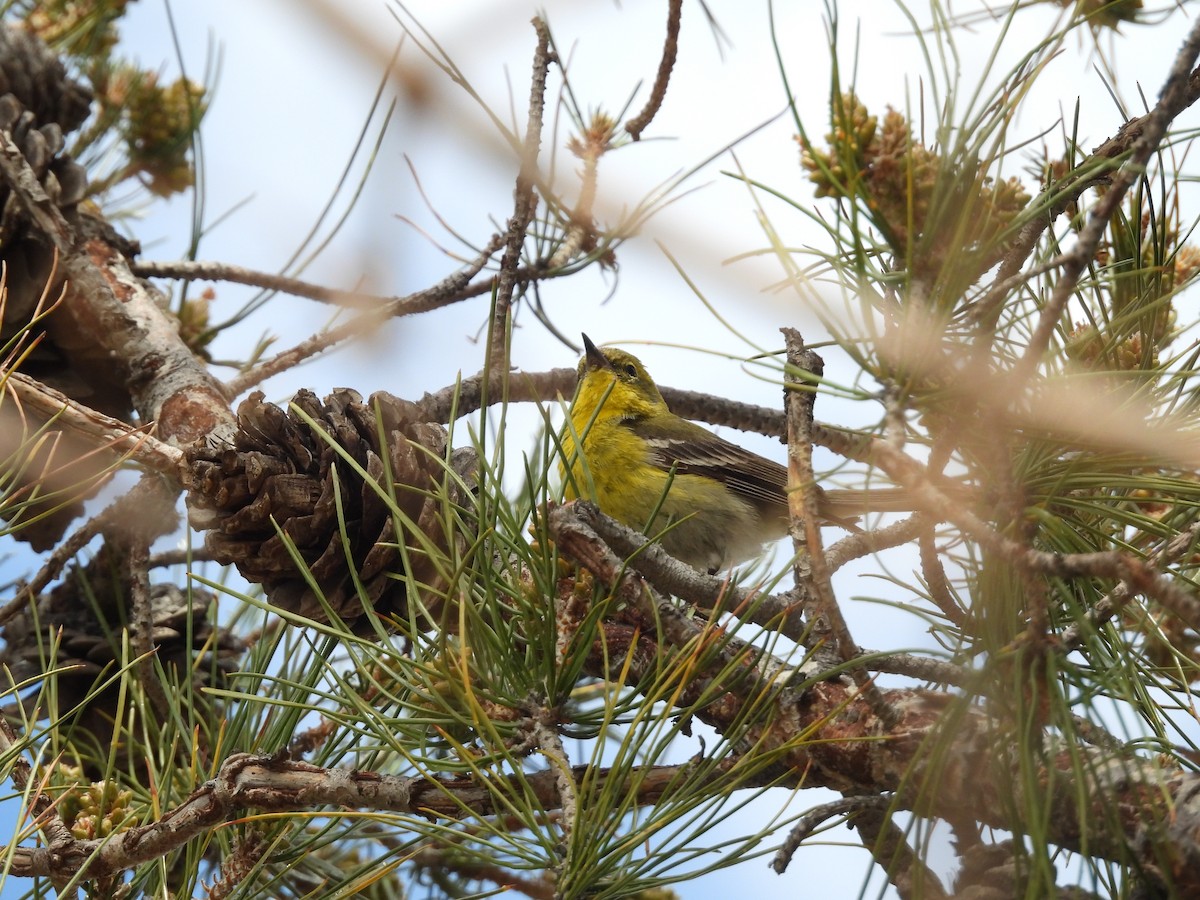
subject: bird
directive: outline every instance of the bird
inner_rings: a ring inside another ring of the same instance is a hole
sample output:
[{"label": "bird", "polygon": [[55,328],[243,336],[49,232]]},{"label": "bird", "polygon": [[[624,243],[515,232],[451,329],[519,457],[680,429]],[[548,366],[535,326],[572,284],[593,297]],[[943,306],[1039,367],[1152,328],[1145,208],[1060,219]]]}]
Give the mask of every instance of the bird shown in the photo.
[{"label": "bird", "polygon": [[[584,333],[584,354],[579,363],[576,391],[560,438],[565,500],[591,499],[604,514],[655,539],[671,556],[711,575],[760,555],[764,544],[788,534],[788,468],[731,442],[672,412],[642,362],[633,354],[614,348],[599,349]],[[853,520],[865,513],[912,508],[904,490],[824,490],[816,486],[822,522],[859,532]]]}]

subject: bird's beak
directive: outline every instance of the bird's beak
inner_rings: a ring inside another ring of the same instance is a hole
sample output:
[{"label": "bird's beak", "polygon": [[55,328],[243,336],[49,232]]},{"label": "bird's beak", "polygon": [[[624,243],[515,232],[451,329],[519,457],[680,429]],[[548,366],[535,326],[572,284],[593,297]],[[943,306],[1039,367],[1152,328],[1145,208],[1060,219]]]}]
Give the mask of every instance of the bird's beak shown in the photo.
[{"label": "bird's beak", "polygon": [[586,367],[589,369],[613,368],[611,364],[601,351],[590,339],[586,334],[582,334],[582,337],[585,349]]}]

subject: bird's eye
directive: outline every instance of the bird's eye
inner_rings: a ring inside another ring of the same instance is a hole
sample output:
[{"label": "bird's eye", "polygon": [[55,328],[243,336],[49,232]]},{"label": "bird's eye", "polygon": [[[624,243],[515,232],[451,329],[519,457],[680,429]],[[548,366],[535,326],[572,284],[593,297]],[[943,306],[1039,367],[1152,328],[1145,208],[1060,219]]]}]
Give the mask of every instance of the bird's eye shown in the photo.
[{"label": "bird's eye", "polygon": [[631,363],[626,363],[623,368],[625,373],[632,378],[637,376],[637,369],[635,365]]}]

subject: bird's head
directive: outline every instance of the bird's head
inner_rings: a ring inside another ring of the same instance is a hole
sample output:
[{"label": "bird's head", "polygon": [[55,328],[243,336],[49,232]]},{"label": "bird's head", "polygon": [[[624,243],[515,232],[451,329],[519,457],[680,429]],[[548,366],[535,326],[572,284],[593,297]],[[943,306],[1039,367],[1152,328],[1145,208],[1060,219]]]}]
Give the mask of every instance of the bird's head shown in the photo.
[{"label": "bird's head", "polygon": [[578,385],[573,408],[578,412],[585,412],[590,418],[599,407],[603,416],[613,415],[625,418],[636,418],[666,411],[667,407],[657,387],[638,358],[625,351],[610,348],[600,349],[584,333],[583,338],[585,353],[578,366]]}]

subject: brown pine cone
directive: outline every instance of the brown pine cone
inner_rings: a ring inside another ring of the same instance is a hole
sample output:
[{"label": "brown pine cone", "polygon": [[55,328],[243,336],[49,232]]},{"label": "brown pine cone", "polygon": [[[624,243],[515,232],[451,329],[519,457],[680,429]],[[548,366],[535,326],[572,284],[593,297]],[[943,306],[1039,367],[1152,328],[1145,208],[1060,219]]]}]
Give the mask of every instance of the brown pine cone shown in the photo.
[{"label": "brown pine cone", "polygon": [[[129,568],[119,545],[105,544],[87,564],[73,567],[61,583],[9,621],[3,630],[4,645],[0,650],[0,664],[9,668],[14,681],[37,680],[50,668],[57,669],[55,690],[40,694],[42,705],[38,710],[39,717],[74,716],[74,735],[92,740],[105,753],[117,730],[120,682],[137,675],[130,669],[115,679],[130,642],[129,599],[131,587]],[[226,678],[237,668],[246,646],[241,639],[206,619],[213,594],[193,588],[190,595],[171,583],[151,586],[152,642],[160,665],[179,679],[191,678],[198,703],[208,696],[201,689],[207,687],[227,687]],[[19,721],[16,708],[4,709],[10,720]],[[40,696],[35,691],[27,704],[26,715]],[[57,654],[52,656],[51,649],[58,640]]]},{"label": "brown pine cone", "polygon": [[[87,191],[87,171],[65,153],[66,135],[78,128],[88,116],[92,94],[87,87],[71,79],[61,61],[36,37],[14,24],[0,24],[0,130],[5,131],[22,155],[30,173],[54,205],[70,219]],[[4,266],[7,292],[0,323],[0,344],[5,344],[32,321],[40,300],[45,308],[56,297],[56,286],[50,283],[54,265],[53,245],[37,230],[23,204],[6,184],[0,184],[0,262]],[[20,460],[25,476],[12,490],[24,487],[43,496],[56,495],[23,510],[17,520],[24,520],[12,534],[39,550],[48,549],[60,539],[68,523],[83,510],[79,495],[86,494],[98,474],[95,460],[66,470],[63,466],[84,455],[86,448],[60,436],[57,449],[51,454],[48,440],[33,458]],[[84,402],[90,402],[96,380],[76,372],[52,333],[22,362],[22,371]],[[10,416],[0,426],[7,439],[0,442],[0,455],[20,452],[15,445],[22,429]],[[44,321],[38,328],[53,330],[53,321]],[[101,410],[115,416],[123,413],[107,408]],[[129,411],[126,392],[124,411]]]},{"label": "brown pine cone", "polygon": [[376,393],[366,405],[355,391],[340,388],[321,403],[310,391],[299,392],[292,404],[324,430],[324,436],[297,412],[266,403],[257,391],[238,407],[239,428],[231,449],[200,448],[188,452],[194,475],[188,500],[193,527],[209,530],[206,546],[219,562],[235,564],[245,579],[261,584],[271,605],[323,623],[330,620],[327,609],[310,586],[275,525],[294,546],[329,609],[358,635],[376,633],[363,605],[370,605],[390,631],[439,627],[454,566],[451,536],[461,534],[462,491],[447,465],[446,429],[419,421],[415,405],[385,393]]},{"label": "brown pine cone", "polygon": [[[0,25],[0,129],[8,133],[51,202],[69,214],[86,195],[87,177],[85,169],[65,153],[65,136],[79,127],[89,115],[92,94],[86,86],[69,78],[61,61],[37,38],[17,25]],[[8,302],[4,310],[4,336],[28,322],[50,275],[54,257],[49,242],[40,238],[21,204],[6,185],[0,188],[0,257],[7,265]]]},{"label": "brown pine cone", "polygon": [[64,65],[40,39],[21,25],[7,23],[0,27],[0,94],[11,94],[41,122],[57,122],[66,133],[77,129],[89,116],[92,93],[87,87],[70,79]]}]

